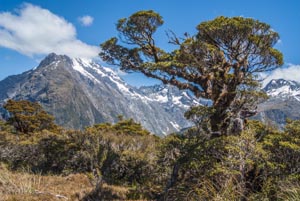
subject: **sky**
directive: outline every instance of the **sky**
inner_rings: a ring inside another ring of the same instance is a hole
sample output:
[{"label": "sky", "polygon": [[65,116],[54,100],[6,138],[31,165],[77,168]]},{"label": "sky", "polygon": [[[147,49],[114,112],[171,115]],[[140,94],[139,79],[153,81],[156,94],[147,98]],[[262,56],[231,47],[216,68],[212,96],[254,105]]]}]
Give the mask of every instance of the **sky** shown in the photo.
[{"label": "sky", "polygon": [[[97,54],[100,50],[99,45],[110,38],[117,35],[115,25],[119,18],[128,17],[135,12],[142,10],[153,10],[159,13],[163,18],[165,23],[155,35],[160,47],[168,50],[172,49],[165,34],[166,30],[172,30],[179,36],[185,33],[195,34],[197,25],[204,21],[211,20],[219,16],[225,16],[230,17],[237,16],[250,17],[269,24],[280,36],[280,41],[276,46],[283,54],[285,63],[283,67],[271,73],[265,82],[273,78],[282,78],[300,81],[300,1],[296,0],[225,0],[101,0],[29,0],[25,1],[15,0],[0,0],[0,81],[9,75],[18,74],[36,67],[45,56],[50,53],[64,54],[74,57],[98,58]],[[147,78],[139,74],[126,74],[118,71],[121,76],[130,84],[137,86],[153,84],[158,82]],[[100,61],[102,65],[106,64]]]}]

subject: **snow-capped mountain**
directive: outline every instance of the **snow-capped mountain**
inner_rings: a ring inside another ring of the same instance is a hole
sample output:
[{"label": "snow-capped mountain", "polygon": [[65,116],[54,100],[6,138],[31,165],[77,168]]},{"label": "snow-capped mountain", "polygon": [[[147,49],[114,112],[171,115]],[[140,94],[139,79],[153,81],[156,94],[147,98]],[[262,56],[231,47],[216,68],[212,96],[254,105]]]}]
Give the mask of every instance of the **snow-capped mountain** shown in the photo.
[{"label": "snow-capped mountain", "polygon": [[298,100],[300,101],[300,83],[293,81],[281,79],[273,79],[265,86],[264,90],[269,96],[274,97],[283,97],[281,98],[288,97],[293,97]]},{"label": "snow-capped mountain", "polygon": [[[173,116],[178,125],[184,125],[184,127],[178,127],[178,128],[182,129],[183,128],[190,127],[193,125],[191,122],[187,122],[186,119],[182,118],[184,114],[191,106],[204,105],[209,105],[211,104],[209,100],[201,99],[202,98],[197,99],[193,94],[186,90],[179,90],[175,86],[167,85],[156,85],[152,86],[145,86],[140,88],[140,89],[144,95],[148,97],[154,101],[158,101],[163,107],[165,111]],[[177,127],[175,124],[174,126]]]},{"label": "snow-capped mountain", "polygon": [[[126,118],[132,118],[142,124],[145,128],[158,135],[165,134],[178,131],[182,128],[190,126],[192,124],[183,118],[183,114],[188,107],[185,103],[187,100],[194,101],[191,96],[186,93],[177,91],[178,97],[168,95],[160,98],[150,93],[146,94],[146,88],[138,89],[127,84],[112,70],[91,61],[83,59],[72,59],[67,56],[57,55],[52,53],[43,60],[38,67],[19,75],[10,76],[0,82],[0,104],[5,102],[8,99],[24,99],[34,101],[39,101],[48,112],[54,115],[58,124],[70,128],[81,128],[102,122],[117,122],[118,115],[122,115]],[[176,89],[169,87],[164,88],[168,91],[172,90],[175,94]],[[168,107],[167,102],[176,101]],[[162,90],[161,94],[165,93]]]},{"label": "snow-capped mountain", "polygon": [[188,91],[184,90],[179,90],[175,87],[170,85],[156,85],[152,86],[146,86],[140,87],[140,89],[143,93],[145,95],[154,100],[161,102],[168,109],[175,108],[182,108],[187,109],[191,106],[195,106],[201,104],[209,104],[209,102],[204,99],[198,99]]},{"label": "snow-capped mountain", "polygon": [[266,92],[269,97],[269,99],[259,105],[258,110],[258,114],[255,118],[262,120],[263,122],[277,126],[280,128],[284,128],[287,118],[294,119],[300,119],[300,83],[295,81],[280,79],[273,79],[262,89]]}]

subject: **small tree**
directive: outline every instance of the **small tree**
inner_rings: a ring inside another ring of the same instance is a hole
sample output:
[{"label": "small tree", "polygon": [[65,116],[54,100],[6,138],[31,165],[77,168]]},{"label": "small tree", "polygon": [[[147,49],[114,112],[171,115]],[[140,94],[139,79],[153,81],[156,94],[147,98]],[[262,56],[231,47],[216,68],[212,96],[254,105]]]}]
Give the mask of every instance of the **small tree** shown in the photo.
[{"label": "small tree", "polygon": [[38,103],[34,103],[24,100],[17,101],[13,100],[8,100],[4,107],[10,114],[10,118],[8,120],[9,123],[14,126],[14,128],[18,131],[26,134],[32,132],[39,131],[45,129],[52,130],[57,128],[57,127],[54,123],[54,117],[50,115],[46,112],[43,109]]},{"label": "small tree", "polygon": [[[177,38],[173,32],[168,33],[170,42],[179,47],[170,53],[163,50],[156,45],[154,35],[158,27],[163,26],[163,19],[159,14],[151,11],[140,11],[127,18],[120,19],[117,24],[117,28],[121,42],[120,44],[116,36],[101,44],[102,50],[99,55],[105,61],[111,64],[120,66],[122,70],[141,72],[147,76],[161,80],[165,84],[171,84],[181,89],[187,89],[193,92],[197,97],[201,97],[212,100],[211,112],[208,116],[210,123],[210,131],[213,133],[226,134],[230,125],[239,122],[233,120],[236,118],[244,119],[255,114],[255,112],[249,103],[249,97],[254,100],[260,95],[256,89],[258,83],[255,74],[275,69],[283,64],[283,56],[279,51],[273,48],[280,37],[269,25],[250,18],[236,17],[231,18],[222,16],[210,21],[200,23],[197,27],[198,33],[193,36],[186,34],[183,39]],[[243,124],[239,126],[243,129]]]}]

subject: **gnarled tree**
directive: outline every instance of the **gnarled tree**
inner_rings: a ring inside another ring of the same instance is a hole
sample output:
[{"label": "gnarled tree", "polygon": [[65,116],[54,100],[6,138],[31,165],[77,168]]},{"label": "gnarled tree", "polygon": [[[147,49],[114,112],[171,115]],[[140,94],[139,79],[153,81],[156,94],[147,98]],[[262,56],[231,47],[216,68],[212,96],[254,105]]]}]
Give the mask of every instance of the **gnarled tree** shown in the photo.
[{"label": "gnarled tree", "polygon": [[132,15],[128,18],[120,19],[117,24],[117,29],[119,33],[119,39],[114,37],[105,42],[101,46],[102,50],[99,55],[102,59],[108,63],[120,66],[122,70],[129,72],[141,72],[147,76],[161,80],[163,83],[177,86],[180,89],[187,89],[193,92],[196,96],[212,100],[212,113],[208,115],[210,122],[210,132],[220,134],[227,134],[231,123],[238,117],[242,119],[255,114],[255,111],[251,111],[249,107],[248,97],[252,98],[257,96],[258,92],[255,87],[259,84],[255,76],[258,73],[273,70],[283,64],[283,56],[274,46],[279,39],[279,35],[267,24],[261,22],[250,18],[236,17],[219,17],[213,20],[200,23],[197,27],[198,32],[193,37],[186,33],[183,39],[178,38],[173,33],[168,42],[175,44],[177,48],[171,52],[167,52],[163,50],[156,45],[154,35],[158,27],[163,26],[163,19],[159,14],[151,11],[140,11]]}]

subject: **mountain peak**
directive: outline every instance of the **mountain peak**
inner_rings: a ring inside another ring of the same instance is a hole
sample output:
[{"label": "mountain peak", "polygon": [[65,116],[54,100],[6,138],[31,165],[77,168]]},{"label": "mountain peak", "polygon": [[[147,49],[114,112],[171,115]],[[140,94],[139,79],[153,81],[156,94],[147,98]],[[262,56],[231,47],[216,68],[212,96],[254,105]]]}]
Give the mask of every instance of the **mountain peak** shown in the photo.
[{"label": "mountain peak", "polygon": [[65,55],[58,55],[54,53],[51,53],[45,57],[40,63],[38,67],[42,67],[47,66],[54,62],[59,61],[68,61],[66,62],[70,63],[72,62],[71,58]]},{"label": "mountain peak", "polygon": [[276,90],[283,87],[287,89],[292,91],[299,90],[300,90],[300,83],[299,83],[295,81],[288,80],[282,79],[273,79],[265,86],[264,91],[268,92],[271,91]]},{"label": "mountain peak", "polygon": [[294,81],[282,79],[273,79],[267,84],[263,90],[270,96],[275,97],[295,97],[298,101],[300,94],[300,83]]}]

